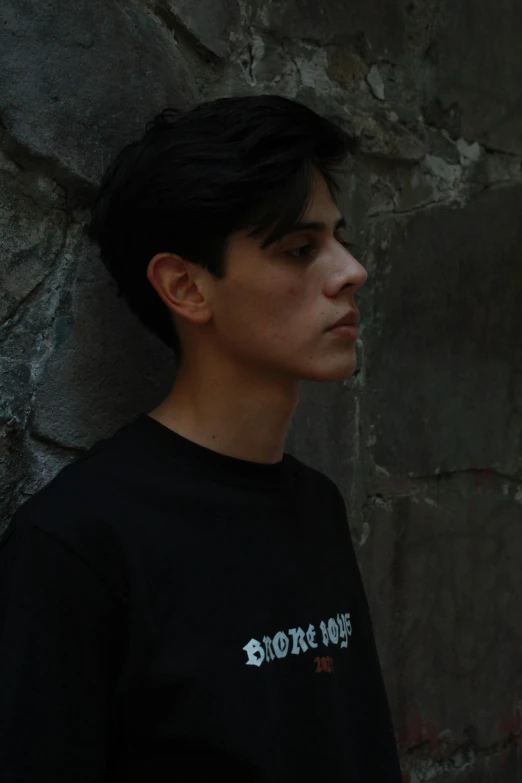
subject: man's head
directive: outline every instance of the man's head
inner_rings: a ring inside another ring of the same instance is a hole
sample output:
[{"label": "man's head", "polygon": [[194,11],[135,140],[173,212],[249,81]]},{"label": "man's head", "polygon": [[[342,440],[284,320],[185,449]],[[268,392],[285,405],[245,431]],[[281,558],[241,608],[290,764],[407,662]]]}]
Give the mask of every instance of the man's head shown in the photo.
[{"label": "man's head", "polygon": [[125,148],[108,169],[93,208],[91,235],[99,243],[103,260],[129,304],[142,322],[173,348],[180,362],[199,360],[207,353],[266,374],[330,381],[350,374],[356,366],[353,340],[327,330],[354,305],[353,294],[366,280],[366,272],[343,245],[341,217],[334,199],[338,189],[334,174],[349,152],[349,140],[342,130],[299,103],[275,95],[217,99],[184,113],[169,110],[161,114],[148,128],[143,138]]}]

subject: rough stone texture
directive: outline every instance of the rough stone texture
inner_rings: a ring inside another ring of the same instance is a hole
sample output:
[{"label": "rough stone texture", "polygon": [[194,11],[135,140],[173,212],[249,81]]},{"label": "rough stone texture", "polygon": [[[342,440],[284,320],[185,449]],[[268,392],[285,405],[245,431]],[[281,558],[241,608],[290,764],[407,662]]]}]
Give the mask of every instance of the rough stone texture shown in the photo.
[{"label": "rough stone texture", "polygon": [[513,710],[511,732],[520,728],[513,702],[522,696],[522,672],[519,665],[520,632],[516,607],[522,586],[519,563],[522,555],[522,543],[517,539],[521,510],[514,485],[500,477],[471,473],[405,482],[400,490],[395,482],[392,494],[381,479],[369,500],[366,517],[371,532],[362,558],[375,589],[372,606],[381,652],[391,674],[389,682],[391,702],[400,743],[412,749],[427,744],[432,760],[439,761],[465,747],[475,749],[496,747],[506,740],[506,716]]},{"label": "rough stone texture", "polygon": [[[376,288],[374,296],[372,328],[366,332],[369,357],[367,371],[368,414],[376,444],[371,447],[374,462],[394,476],[413,475],[424,476],[470,469],[491,470],[522,481],[522,345],[518,337],[522,332],[522,274],[517,273],[522,255],[522,189],[521,185],[485,192],[462,208],[440,207],[393,224],[388,233],[389,246],[379,252],[375,267]],[[380,414],[393,409],[393,416]],[[487,226],[487,231],[476,230],[480,226]]]},{"label": "rough stone texture", "polygon": [[64,215],[58,212],[50,213],[38,204],[28,198],[16,188],[16,183],[9,174],[0,174],[0,252],[3,262],[0,268],[0,288],[2,295],[0,302],[0,322],[12,317],[20,303],[39,285],[51,269],[64,241],[65,222]]},{"label": "rough stone texture", "polygon": [[491,148],[518,155],[522,154],[522,58],[515,53],[520,50],[520,31],[522,27],[522,5],[512,0],[498,0],[498,2],[456,3],[452,0],[441,0],[438,10],[435,37],[430,54],[436,65],[427,104],[430,114],[441,127],[451,127],[453,133]]},{"label": "rough stone texture", "polygon": [[69,173],[90,183],[97,182],[108,157],[136,135],[151,114],[169,104],[186,105],[196,94],[191,77],[181,58],[175,41],[158,20],[130,0],[109,3],[98,0],[80,0],[74,3],[49,2],[44,4],[28,0],[5,0],[2,4],[3,23],[0,27],[0,72],[7,76],[0,81],[1,120],[17,142],[33,153],[60,164]]},{"label": "rough stone texture", "polygon": [[354,137],[355,153],[343,185],[341,206],[350,223],[350,240],[370,274],[358,300],[363,317],[356,376],[332,385],[304,384],[288,438],[288,449],[334,478],[343,492],[370,602],[407,783],[518,783],[522,778],[522,676],[518,617],[522,594],[522,307],[522,208],[521,61],[522,6],[516,1],[456,3],[451,0],[289,1],[118,0],[68,3],[5,0],[0,30],[0,529],[16,507],[92,443],[162,399],[174,372],[169,353],[141,327],[119,298],[84,235],[85,206],[107,160],[160,109],[221,95],[272,92],[297,98],[343,125]]},{"label": "rough stone texture", "polygon": [[398,56],[403,52],[404,17],[401,11],[401,3],[393,2],[384,4],[376,0],[353,0],[349,3],[339,0],[324,0],[320,3],[310,0],[294,0],[290,3],[283,0],[274,0],[265,4],[250,3],[250,7],[256,10],[254,21],[260,26],[276,31],[283,37],[312,41],[322,45],[357,42],[365,51],[373,51],[383,55]]},{"label": "rough stone texture", "polygon": [[155,7],[156,12],[160,14],[163,8],[163,17],[167,24],[175,31],[180,38],[189,37],[190,41],[203,57],[207,57],[212,62],[212,55],[218,58],[223,58],[229,53],[234,42],[239,36],[240,18],[241,18],[239,5],[233,2],[219,2],[209,3],[204,0],[160,0]]},{"label": "rough stone texture", "polygon": [[[151,409],[156,401],[166,395],[172,383],[175,370],[171,354],[152,334],[145,332],[124,302],[117,297],[116,290],[102,264],[96,260],[94,249],[81,237],[75,250],[76,272],[71,292],[66,292],[63,312],[55,321],[55,346],[35,391],[34,434],[41,439],[70,448],[81,449],[130,420],[136,410]],[[141,380],[138,386],[135,382],[136,377]]]}]

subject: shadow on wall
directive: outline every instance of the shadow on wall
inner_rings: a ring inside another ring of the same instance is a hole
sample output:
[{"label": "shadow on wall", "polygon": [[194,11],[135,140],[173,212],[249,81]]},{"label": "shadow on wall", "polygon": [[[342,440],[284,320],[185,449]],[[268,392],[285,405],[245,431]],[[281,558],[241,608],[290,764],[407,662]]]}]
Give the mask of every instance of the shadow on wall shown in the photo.
[{"label": "shadow on wall", "polygon": [[168,391],[174,379],[175,367],[172,353],[151,333],[145,331],[122,298],[117,295],[116,287],[99,259],[96,249],[83,238],[75,256],[77,272],[71,291],[65,293],[55,321],[55,346],[36,393],[33,427],[36,436],[68,448],[83,449],[102,437],[106,437],[142,410],[151,410]]}]

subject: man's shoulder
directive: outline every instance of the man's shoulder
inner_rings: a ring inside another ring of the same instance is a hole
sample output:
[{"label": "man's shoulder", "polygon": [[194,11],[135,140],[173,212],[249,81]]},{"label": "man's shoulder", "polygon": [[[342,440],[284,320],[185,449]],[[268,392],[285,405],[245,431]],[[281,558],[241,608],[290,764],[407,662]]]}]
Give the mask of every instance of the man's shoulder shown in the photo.
[{"label": "man's shoulder", "polygon": [[137,463],[128,443],[123,443],[121,437],[124,427],[111,435],[98,440],[86,451],[66,465],[44,486],[25,502],[18,511],[38,519],[49,514],[60,516],[85,512],[91,514],[105,516],[122,498],[127,496],[128,490],[135,480],[140,467]]},{"label": "man's shoulder", "polygon": [[314,497],[319,502],[329,501],[334,505],[343,506],[344,502],[340,489],[332,478],[322,471],[314,467],[291,454],[287,454],[287,459],[293,479],[298,488],[306,492],[309,497]]},{"label": "man's shoulder", "polygon": [[124,519],[133,505],[133,496],[140,484],[140,474],[146,465],[146,459],[138,459],[140,452],[138,444],[133,445],[133,439],[125,436],[127,427],[122,427],[111,435],[98,440],[84,453],[62,468],[53,479],[24,502],[15,513],[7,529],[5,539],[18,526],[32,526],[53,537],[87,561],[94,562],[104,558],[108,561],[114,560],[121,549],[120,539],[122,526],[117,523]]}]

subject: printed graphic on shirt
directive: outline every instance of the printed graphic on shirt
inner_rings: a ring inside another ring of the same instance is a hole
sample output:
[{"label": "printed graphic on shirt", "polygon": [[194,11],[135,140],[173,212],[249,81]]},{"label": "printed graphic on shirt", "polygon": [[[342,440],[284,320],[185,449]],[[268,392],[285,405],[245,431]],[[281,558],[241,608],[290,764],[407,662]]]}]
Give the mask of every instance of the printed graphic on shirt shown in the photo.
[{"label": "printed graphic on shirt", "polygon": [[315,673],[320,673],[324,672],[331,673],[334,671],[334,664],[333,660],[331,656],[323,656],[314,658],[314,662],[316,665]]},{"label": "printed graphic on shirt", "polygon": [[266,635],[261,640],[253,638],[243,648],[247,655],[246,664],[258,666],[283,658],[290,654],[297,655],[321,647],[326,647],[337,645],[341,648],[348,648],[349,638],[352,634],[351,613],[343,613],[331,618],[326,622],[322,620],[319,624],[319,634],[314,625],[310,623],[306,631],[300,627],[277,632],[272,638]]}]

